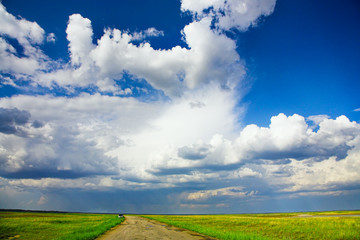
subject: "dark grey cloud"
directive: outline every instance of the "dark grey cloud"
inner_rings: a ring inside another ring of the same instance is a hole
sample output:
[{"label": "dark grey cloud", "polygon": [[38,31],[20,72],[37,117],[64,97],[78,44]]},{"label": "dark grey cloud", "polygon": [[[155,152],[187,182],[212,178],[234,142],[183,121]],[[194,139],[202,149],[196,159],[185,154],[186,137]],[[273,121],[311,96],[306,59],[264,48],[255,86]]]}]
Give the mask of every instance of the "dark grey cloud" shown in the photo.
[{"label": "dark grey cloud", "polygon": [[44,126],[44,122],[37,120],[35,120],[32,124],[31,126],[35,128],[40,128]]},{"label": "dark grey cloud", "polygon": [[8,172],[0,170],[0,176],[5,178],[12,179],[34,179],[49,178],[70,179],[74,179],[78,178],[95,176],[100,175],[110,175],[115,173],[107,173],[103,171],[100,170],[91,172],[92,171],[70,170],[60,170],[48,168],[44,168],[38,167],[37,169],[29,168],[24,168],[20,170],[13,172]]},{"label": "dark grey cloud", "polygon": [[4,108],[0,108],[0,132],[6,134],[22,134],[22,131],[17,127],[22,126],[29,122],[31,115],[29,112],[25,111],[18,110],[17,108],[10,109]]},{"label": "dark grey cloud", "polygon": [[206,164],[206,163],[199,166],[193,167],[159,167],[147,170],[147,172],[152,174],[156,176],[177,175],[183,175],[181,174],[189,175],[195,172],[204,173],[209,173],[223,171],[230,171],[235,170],[244,165],[245,164],[241,162],[239,163],[229,164],[225,165],[211,164]]},{"label": "dark grey cloud", "polygon": [[177,207],[169,200],[168,195],[171,194],[178,194],[182,189],[164,189],[142,190],[135,191],[127,190],[92,191],[72,189],[61,191],[54,189],[55,190],[44,192],[48,200],[44,207],[48,207],[50,209],[54,209],[72,211],[100,212],[121,213],[137,213],[146,214],[163,213],[163,214],[176,212],[172,208]]},{"label": "dark grey cloud", "polygon": [[254,152],[249,151],[247,158],[243,161],[252,162],[258,162],[263,165],[264,161],[262,160],[267,160],[272,161],[272,164],[287,164],[291,162],[289,159],[295,159],[299,161],[311,158],[315,161],[322,161],[327,159],[330,157],[335,156],[338,161],[345,159],[348,155],[348,151],[354,148],[344,144],[336,146],[329,148],[322,148],[319,146],[302,146],[291,149],[281,150],[273,150]]},{"label": "dark grey cloud", "polygon": [[30,112],[24,110],[20,110],[16,108],[0,108],[0,133],[17,135],[23,137],[27,137],[27,134],[25,129],[30,127],[37,128],[41,128],[46,124],[40,120],[36,120],[31,123],[31,116]]},{"label": "dark grey cloud", "polygon": [[294,146],[293,148],[284,150],[273,150],[252,152],[248,152],[248,156],[247,159],[243,159],[246,161],[263,163],[262,159],[263,160],[269,160],[273,161],[273,164],[285,164],[290,163],[290,159],[295,159],[299,161],[311,158],[315,161],[322,161],[327,159],[330,157],[335,156],[338,161],[344,159],[348,156],[348,151],[354,148],[345,144],[329,147],[323,147],[318,145],[314,145]]},{"label": "dark grey cloud", "polygon": [[205,145],[200,144],[202,145],[194,144],[196,145],[189,146],[185,146],[178,149],[178,156],[185,159],[193,160],[197,160],[204,159],[209,153],[211,149],[211,145],[203,144]]},{"label": "dark grey cloud", "polygon": [[[102,175],[111,175],[116,173],[117,167],[117,159],[111,157],[105,156],[103,150],[97,148],[95,143],[79,137],[79,132],[75,129],[63,127],[59,127],[52,132],[52,138],[45,138],[39,136],[28,138],[15,139],[13,138],[1,143],[5,148],[8,153],[0,155],[0,176],[14,179],[29,178],[33,179],[48,178],[72,179],[91,176]],[[10,157],[19,151],[26,153],[14,159]],[[11,143],[11,148],[6,146]]]}]

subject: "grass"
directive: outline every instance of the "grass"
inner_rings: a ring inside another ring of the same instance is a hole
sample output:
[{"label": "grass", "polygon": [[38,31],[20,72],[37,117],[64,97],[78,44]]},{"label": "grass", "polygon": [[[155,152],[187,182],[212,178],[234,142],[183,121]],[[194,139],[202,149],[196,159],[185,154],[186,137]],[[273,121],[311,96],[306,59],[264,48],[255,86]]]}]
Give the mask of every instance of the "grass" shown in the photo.
[{"label": "grass", "polygon": [[[337,211],[335,212],[320,212],[298,213],[264,214],[249,214],[227,215],[148,215],[144,217],[156,220],[175,226],[191,230],[202,234],[220,239],[313,239],[360,239],[360,217],[349,217],[329,216],[332,215],[342,215],[355,214],[360,215],[360,211]],[[316,216],[323,215],[328,215],[328,217],[319,217],[313,218],[295,217],[299,215],[312,215]]]},{"label": "grass", "polygon": [[0,239],[35,239],[40,240],[45,239],[68,240],[87,240],[94,239],[111,228],[121,223],[124,219],[119,219],[117,215],[103,214],[90,214],[68,213],[46,213],[24,212],[0,212]]}]

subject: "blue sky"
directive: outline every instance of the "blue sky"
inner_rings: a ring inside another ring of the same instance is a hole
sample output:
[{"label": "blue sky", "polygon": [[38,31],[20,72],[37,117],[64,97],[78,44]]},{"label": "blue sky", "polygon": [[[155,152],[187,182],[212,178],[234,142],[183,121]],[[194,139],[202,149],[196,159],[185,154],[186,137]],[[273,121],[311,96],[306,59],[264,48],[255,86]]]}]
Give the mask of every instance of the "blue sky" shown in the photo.
[{"label": "blue sky", "polygon": [[360,4],[356,1],[290,1],[272,0],[150,1],[144,0],[108,1],[39,1],[2,0],[0,8],[0,208],[12,208],[79,211],[150,213],[224,213],[358,209],[360,193],[360,104],[358,95],[360,52]]}]

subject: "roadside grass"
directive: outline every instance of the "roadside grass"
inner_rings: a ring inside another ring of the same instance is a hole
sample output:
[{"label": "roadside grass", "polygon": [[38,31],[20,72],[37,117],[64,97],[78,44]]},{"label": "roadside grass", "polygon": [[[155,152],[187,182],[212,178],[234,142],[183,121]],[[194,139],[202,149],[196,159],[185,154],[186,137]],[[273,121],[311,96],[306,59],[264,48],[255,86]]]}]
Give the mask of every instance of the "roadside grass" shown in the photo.
[{"label": "roadside grass", "polygon": [[[202,234],[220,239],[232,240],[237,239],[327,239],[360,239],[360,217],[353,217],[331,216],[332,215],[346,215],[353,214],[360,215],[360,211],[337,211],[335,212],[318,212],[296,213],[262,214],[248,214],[226,215],[145,215],[144,217],[152,219],[178,227],[188,229]],[[319,217],[297,217],[307,215],[317,216]],[[318,215],[329,215],[326,217],[321,217]]]},{"label": "roadside grass", "polygon": [[113,227],[121,223],[124,219],[119,219],[117,215],[103,214],[58,213],[14,212],[0,212],[0,239],[35,239],[40,240],[44,239],[69,240],[89,240],[94,239]]}]

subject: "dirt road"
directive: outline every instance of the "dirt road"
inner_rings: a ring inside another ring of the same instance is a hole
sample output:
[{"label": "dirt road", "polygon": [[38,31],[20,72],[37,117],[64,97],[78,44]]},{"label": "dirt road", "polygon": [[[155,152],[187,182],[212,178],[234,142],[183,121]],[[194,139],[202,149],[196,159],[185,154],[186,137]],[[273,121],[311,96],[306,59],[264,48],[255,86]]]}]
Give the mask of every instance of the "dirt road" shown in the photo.
[{"label": "dirt road", "polygon": [[116,227],[108,232],[104,235],[97,239],[100,240],[115,240],[119,239],[124,240],[160,240],[164,239],[169,240],[203,240],[205,239],[210,240],[214,239],[209,237],[203,236],[197,233],[182,229],[166,225],[166,224],[151,220],[135,216],[126,216],[125,222]]}]

